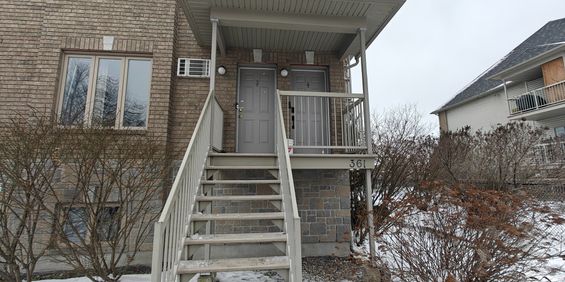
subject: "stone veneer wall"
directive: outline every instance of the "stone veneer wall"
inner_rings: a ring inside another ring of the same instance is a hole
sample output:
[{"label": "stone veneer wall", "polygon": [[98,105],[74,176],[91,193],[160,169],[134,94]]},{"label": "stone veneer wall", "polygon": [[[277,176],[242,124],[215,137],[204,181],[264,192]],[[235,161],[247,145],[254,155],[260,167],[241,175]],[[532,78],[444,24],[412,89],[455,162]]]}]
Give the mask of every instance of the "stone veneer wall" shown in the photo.
[{"label": "stone veneer wall", "polygon": [[[294,181],[298,207],[301,220],[301,226],[303,250],[303,256],[321,256],[326,255],[347,256],[350,252],[351,227],[350,206],[349,170],[293,170]],[[215,227],[218,234],[235,233],[276,232],[280,230],[269,221],[232,221],[228,222],[218,222]],[[272,212],[279,211],[267,202],[256,201],[252,202],[235,202],[213,205],[213,212],[230,213]],[[232,185],[223,187],[215,187],[214,195],[257,195],[273,194],[272,189],[264,185]],[[222,173],[222,179],[272,179],[266,173],[256,172],[239,172]]]},{"label": "stone veneer wall", "polygon": [[293,170],[293,175],[299,212],[301,219],[301,226],[303,250],[303,256],[335,255],[340,256],[345,256],[349,254],[349,250],[351,235],[350,198],[349,170]]}]

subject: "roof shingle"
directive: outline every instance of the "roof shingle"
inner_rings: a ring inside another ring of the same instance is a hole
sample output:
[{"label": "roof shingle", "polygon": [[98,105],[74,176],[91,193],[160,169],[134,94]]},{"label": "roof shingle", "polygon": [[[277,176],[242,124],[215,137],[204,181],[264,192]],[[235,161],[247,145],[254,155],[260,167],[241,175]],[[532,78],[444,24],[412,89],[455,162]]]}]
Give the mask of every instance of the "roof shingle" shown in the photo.
[{"label": "roof shingle", "polygon": [[433,113],[439,112],[456,105],[481,95],[497,86],[501,85],[501,81],[493,80],[487,78],[496,74],[553,49],[559,48],[565,45],[565,18],[549,22],[528,38],[509,53],[493,66],[478,77],[463,90],[439,109]]}]

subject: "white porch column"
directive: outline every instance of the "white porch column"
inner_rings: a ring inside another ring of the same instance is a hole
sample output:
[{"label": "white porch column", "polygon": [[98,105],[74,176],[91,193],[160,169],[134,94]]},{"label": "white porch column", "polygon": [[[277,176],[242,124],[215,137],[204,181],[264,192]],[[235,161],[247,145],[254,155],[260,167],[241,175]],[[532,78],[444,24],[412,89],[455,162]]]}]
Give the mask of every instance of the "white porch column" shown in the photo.
[{"label": "white porch column", "polygon": [[[218,24],[219,20],[217,19],[211,19],[212,27],[212,35],[211,50],[210,71],[210,90],[215,89],[216,68],[217,46],[218,28]],[[215,92],[213,95],[215,96]]]},{"label": "white porch column", "polygon": [[[361,55],[362,81],[364,98],[364,117],[367,151],[368,155],[373,153],[372,144],[372,132],[370,116],[368,82],[366,52],[366,35],[365,37],[366,29],[361,27],[358,32],[359,32]],[[372,196],[372,171],[368,169],[366,171],[366,180],[365,184],[366,188],[366,200],[368,216],[367,218],[368,222],[369,231],[370,263],[374,263],[375,254],[374,235],[373,209]]]}]

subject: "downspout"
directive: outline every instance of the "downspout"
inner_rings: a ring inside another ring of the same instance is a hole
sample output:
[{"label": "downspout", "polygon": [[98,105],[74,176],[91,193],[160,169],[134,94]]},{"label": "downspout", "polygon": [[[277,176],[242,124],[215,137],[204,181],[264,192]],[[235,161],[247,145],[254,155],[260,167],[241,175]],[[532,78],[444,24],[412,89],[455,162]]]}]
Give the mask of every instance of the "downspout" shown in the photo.
[{"label": "downspout", "polygon": [[347,64],[344,65],[344,75],[346,79],[346,93],[351,94],[352,92],[351,70],[351,69],[359,64],[359,58],[356,56],[354,56],[355,62],[354,64],[349,64],[350,60],[351,60],[351,56],[348,56],[347,60]]},{"label": "downspout", "polygon": [[508,115],[511,115],[511,110],[508,94],[507,92],[506,81],[505,79],[502,79],[504,91],[506,99],[508,110]]},{"label": "downspout", "polygon": [[[364,99],[364,113],[365,133],[367,150],[367,154],[373,154],[372,141],[369,100],[367,66],[366,51],[366,28],[360,28],[359,31],[361,56],[362,79]],[[373,241],[374,237],[373,207],[372,196],[373,192],[372,187],[372,172],[370,169],[366,169],[365,178],[366,198],[367,210],[368,214],[369,240],[370,258],[371,264],[374,264],[375,258],[375,246]]]}]

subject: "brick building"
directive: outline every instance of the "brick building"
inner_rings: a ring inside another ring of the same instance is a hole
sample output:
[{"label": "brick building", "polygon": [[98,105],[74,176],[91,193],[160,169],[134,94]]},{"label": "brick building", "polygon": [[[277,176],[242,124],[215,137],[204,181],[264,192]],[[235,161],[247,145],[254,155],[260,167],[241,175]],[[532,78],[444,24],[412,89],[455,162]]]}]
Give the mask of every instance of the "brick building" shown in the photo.
[{"label": "brick building", "polygon": [[[0,12],[0,123],[4,123],[16,113],[26,113],[30,106],[47,113],[63,125],[84,124],[100,124],[116,130],[130,129],[157,134],[166,148],[168,158],[178,172],[173,187],[163,187],[164,194],[170,192],[164,214],[175,214],[174,203],[188,186],[182,179],[196,179],[198,188],[189,194],[191,212],[215,215],[241,213],[236,222],[228,216],[200,218],[193,216],[182,220],[189,228],[184,237],[194,234],[225,234],[202,243],[187,243],[195,249],[186,251],[194,261],[238,257],[239,252],[257,244],[262,251],[246,255],[282,258],[282,265],[267,265],[262,268],[287,269],[293,278],[299,270],[287,259],[312,255],[348,255],[351,227],[348,171],[353,168],[369,171],[373,165],[365,129],[368,122],[368,98],[364,51],[404,3],[398,0],[344,1],[340,0],[284,1],[280,0],[256,1],[133,0],[127,1],[31,0],[2,2]],[[167,249],[162,240],[172,223],[162,220],[156,226],[152,266],[162,268],[158,273],[167,273]],[[352,58],[363,62],[364,94],[351,94],[348,73]],[[228,233],[263,234],[277,233],[284,238],[260,241],[261,237],[250,235],[254,241],[236,240]],[[206,144],[196,149],[198,137],[206,131],[205,125],[213,129]],[[207,153],[199,158],[204,168],[194,172],[189,164],[203,149]],[[185,274],[197,273],[190,265],[184,265]],[[287,147],[293,147],[294,153],[288,156]]]}]

